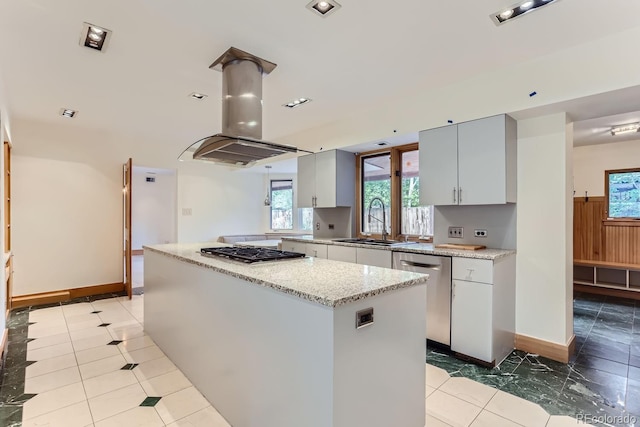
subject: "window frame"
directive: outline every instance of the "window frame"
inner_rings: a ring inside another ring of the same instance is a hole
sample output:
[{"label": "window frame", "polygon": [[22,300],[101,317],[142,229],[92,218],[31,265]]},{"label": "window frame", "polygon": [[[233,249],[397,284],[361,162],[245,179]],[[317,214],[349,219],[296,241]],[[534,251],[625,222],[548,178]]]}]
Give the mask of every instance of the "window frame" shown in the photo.
[{"label": "window frame", "polygon": [[640,166],[635,168],[615,169],[609,170],[605,170],[604,173],[605,201],[605,213],[604,222],[609,222],[613,223],[618,222],[629,222],[629,225],[640,226],[640,224],[637,224],[633,221],[638,221],[639,217],[610,217],[610,199],[609,176],[610,174],[629,173],[633,173],[635,172],[640,173]]},{"label": "window frame", "polygon": [[[295,222],[294,213],[295,209],[294,202],[294,192],[293,179],[289,178],[281,178],[277,179],[269,179],[269,196],[270,202],[269,209],[270,229],[275,231],[278,230],[295,230]],[[290,182],[291,186],[291,228],[273,228],[273,210],[274,209],[273,202],[273,182]]]},{"label": "window frame", "polygon": [[[362,230],[362,215],[363,211],[362,200],[362,159],[387,153],[389,153],[391,160],[390,166],[391,170],[391,190],[390,223],[389,238],[395,240],[404,240],[405,236],[401,234],[402,187],[401,165],[403,152],[419,150],[419,143],[415,142],[409,144],[393,147],[387,147],[380,149],[359,153],[356,156],[356,233],[357,237],[367,237]],[[408,235],[407,240],[411,241],[432,242],[433,236],[420,239],[420,236]],[[373,234],[370,237],[377,238],[382,238],[381,234]]]}]

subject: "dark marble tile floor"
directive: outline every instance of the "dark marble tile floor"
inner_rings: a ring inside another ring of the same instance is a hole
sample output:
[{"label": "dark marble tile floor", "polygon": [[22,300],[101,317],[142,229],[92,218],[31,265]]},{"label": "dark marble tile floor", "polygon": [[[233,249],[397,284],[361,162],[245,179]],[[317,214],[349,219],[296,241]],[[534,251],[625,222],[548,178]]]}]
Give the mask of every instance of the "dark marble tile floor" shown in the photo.
[{"label": "dark marble tile floor", "polygon": [[[22,408],[24,403],[34,396],[33,394],[24,394],[25,370],[32,362],[26,360],[27,354],[27,343],[32,340],[27,337],[29,322],[29,312],[33,309],[38,309],[82,302],[89,302],[126,295],[126,293],[113,293],[73,299],[69,301],[16,309],[12,311],[7,324],[9,332],[8,337],[7,350],[4,355],[4,360],[0,361],[0,427],[20,427],[22,423]],[[136,288],[140,290],[141,295],[142,288]]]},{"label": "dark marble tile floor", "polygon": [[464,376],[539,404],[552,415],[567,415],[575,417],[588,414],[604,422],[593,425],[612,426],[629,426],[640,427],[640,301],[581,293],[575,293],[574,298],[574,332],[576,336],[576,351],[568,364],[559,363],[536,355],[515,351],[496,368],[490,369],[459,360],[436,348],[427,347],[427,362],[446,370],[453,376]]}]

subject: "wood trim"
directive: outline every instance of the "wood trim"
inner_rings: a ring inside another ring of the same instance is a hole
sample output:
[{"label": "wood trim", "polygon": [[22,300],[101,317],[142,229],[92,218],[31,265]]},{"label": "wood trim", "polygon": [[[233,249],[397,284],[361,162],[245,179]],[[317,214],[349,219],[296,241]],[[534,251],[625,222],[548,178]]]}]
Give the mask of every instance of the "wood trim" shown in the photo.
[{"label": "wood trim", "polygon": [[54,303],[66,301],[76,298],[104,294],[124,292],[125,286],[123,282],[118,283],[114,283],[62,290],[57,291],[33,294],[17,296],[11,298],[12,304],[12,308],[17,308],[31,306]]},{"label": "wood trim", "polygon": [[640,220],[628,219],[603,219],[602,222],[603,226],[608,226],[629,227],[640,227]]},{"label": "wood trim", "polygon": [[144,254],[144,250],[142,249],[136,249],[131,251],[131,255],[134,256],[142,255]]},{"label": "wood trim", "polygon": [[590,267],[594,266],[601,267],[608,267],[622,269],[627,269],[636,271],[640,270],[640,264],[631,264],[611,262],[604,261],[586,260],[574,260],[574,265],[585,266]]},{"label": "wood trim", "polygon": [[574,202],[584,202],[582,203],[591,202],[605,202],[605,196],[590,196],[586,197],[574,197]]},{"label": "wood trim", "polygon": [[[391,207],[389,207],[390,215],[390,239],[402,240],[400,211],[402,194],[401,187],[401,177],[397,176],[395,172],[401,170],[401,156],[403,152],[418,150],[420,143],[416,142],[398,146],[388,147],[360,153],[356,154],[356,205],[355,209],[356,219],[356,229],[354,234],[358,237],[365,237],[362,233],[362,214],[363,210],[362,201],[362,185],[361,178],[362,168],[361,166],[363,158],[389,153],[391,158],[390,167]],[[414,241],[418,241],[419,236],[410,236],[409,240]],[[371,237],[376,238],[382,238],[381,234],[372,234]]]},{"label": "wood trim", "polygon": [[573,288],[574,292],[581,292],[609,296],[631,299],[640,301],[640,292],[626,290],[624,289],[619,289],[609,288],[592,285],[586,285],[578,284],[574,283]]},{"label": "wood trim", "polygon": [[572,336],[566,345],[551,342],[525,335],[515,334],[515,348],[519,350],[540,355],[559,362],[568,363],[570,357],[573,353],[575,349],[575,335]]}]

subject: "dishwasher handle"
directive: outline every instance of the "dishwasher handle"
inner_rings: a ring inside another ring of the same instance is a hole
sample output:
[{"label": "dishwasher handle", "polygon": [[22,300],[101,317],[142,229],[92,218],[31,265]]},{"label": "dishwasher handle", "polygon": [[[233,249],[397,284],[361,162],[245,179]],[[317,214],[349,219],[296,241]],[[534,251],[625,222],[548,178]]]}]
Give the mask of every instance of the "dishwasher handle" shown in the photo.
[{"label": "dishwasher handle", "polygon": [[433,270],[439,271],[441,269],[441,265],[439,264],[429,264],[411,261],[405,260],[401,260],[400,263],[402,266],[415,267],[423,268]]}]

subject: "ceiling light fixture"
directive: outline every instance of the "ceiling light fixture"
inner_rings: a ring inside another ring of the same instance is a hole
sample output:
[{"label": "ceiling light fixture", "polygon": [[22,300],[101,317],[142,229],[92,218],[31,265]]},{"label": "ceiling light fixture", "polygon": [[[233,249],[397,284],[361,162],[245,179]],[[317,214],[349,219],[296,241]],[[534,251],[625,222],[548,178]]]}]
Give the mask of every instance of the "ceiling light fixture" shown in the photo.
[{"label": "ceiling light fixture", "polygon": [[189,94],[190,97],[197,100],[202,100],[208,96],[208,95],[196,92],[191,92],[193,93]]},{"label": "ceiling light fixture", "polygon": [[80,41],[80,45],[86,47],[100,51],[104,50],[111,35],[111,31],[101,27],[85,22],[81,33]]},{"label": "ceiling light fixture", "polygon": [[492,14],[491,13],[490,17],[496,25],[500,25],[506,22],[542,7],[558,1],[559,0],[525,0]]},{"label": "ceiling light fixture", "polygon": [[75,110],[68,109],[62,108],[60,111],[60,115],[67,118],[73,118],[77,113],[77,111]]},{"label": "ceiling light fixture", "polygon": [[305,98],[299,98],[297,99],[285,104],[283,104],[284,107],[293,108],[303,104],[307,103],[311,101],[311,99]]},{"label": "ceiling light fixture", "polygon": [[273,167],[269,165],[265,166],[267,170],[267,175],[268,173],[267,179],[267,183],[268,183],[266,196],[264,200],[264,205],[267,206],[271,206],[270,191],[271,184],[270,179],[270,169]]},{"label": "ceiling light fixture", "polygon": [[611,128],[611,135],[614,136],[621,134],[623,134],[635,132],[639,132],[640,130],[640,123],[631,123],[633,124],[628,124],[617,126]]},{"label": "ceiling light fixture", "polygon": [[332,13],[342,6],[334,0],[313,0],[305,6],[310,10],[319,15],[325,17]]}]

